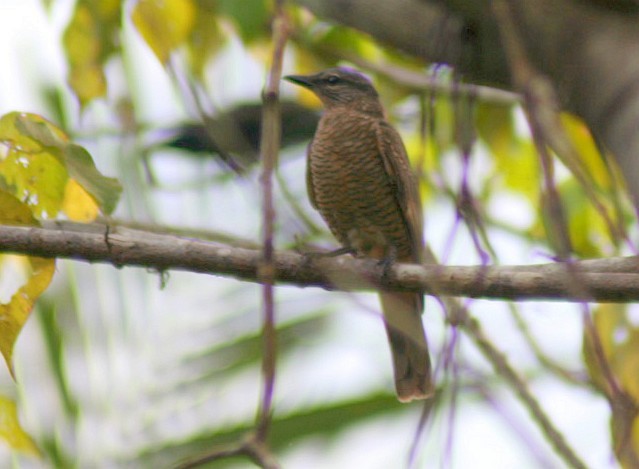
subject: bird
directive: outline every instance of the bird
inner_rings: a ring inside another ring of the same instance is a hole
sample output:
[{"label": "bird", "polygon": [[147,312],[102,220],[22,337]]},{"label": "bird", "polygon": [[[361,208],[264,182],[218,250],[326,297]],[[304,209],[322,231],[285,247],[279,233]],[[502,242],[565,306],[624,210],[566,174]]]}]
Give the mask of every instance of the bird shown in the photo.
[{"label": "bird", "polygon": [[[228,166],[235,165],[242,171],[250,169],[258,162],[262,113],[262,103],[247,102],[238,104],[211,117],[205,116],[202,122],[187,122],[167,131],[168,136],[165,136],[154,146],[181,149],[193,155],[212,155]],[[282,147],[290,146],[307,140],[311,135],[319,120],[317,112],[293,101],[284,100],[280,104],[282,123]]]},{"label": "bird", "polygon": [[[343,249],[358,257],[373,258],[387,266],[394,262],[422,263],[425,250],[423,235],[423,216],[417,181],[411,168],[403,142],[399,134],[387,120],[378,93],[369,79],[357,70],[345,67],[325,69],[313,75],[287,75],[284,79],[311,91],[320,99],[324,110],[308,149],[306,175],[308,192],[311,204],[320,214]],[[421,317],[424,302],[422,293],[392,291],[380,289],[380,299],[386,331],[391,351],[396,392],[399,401],[408,402],[433,396],[434,390],[427,340]]]}]

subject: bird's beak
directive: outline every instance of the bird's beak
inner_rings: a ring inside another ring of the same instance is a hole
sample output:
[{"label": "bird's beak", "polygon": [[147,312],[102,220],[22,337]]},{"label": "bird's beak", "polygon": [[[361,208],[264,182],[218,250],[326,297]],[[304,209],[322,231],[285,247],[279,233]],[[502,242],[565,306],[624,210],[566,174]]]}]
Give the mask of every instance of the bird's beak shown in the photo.
[{"label": "bird's beak", "polygon": [[312,88],[313,84],[312,79],[311,81],[312,76],[296,75],[290,75],[283,77],[283,78],[288,81],[306,88]]}]

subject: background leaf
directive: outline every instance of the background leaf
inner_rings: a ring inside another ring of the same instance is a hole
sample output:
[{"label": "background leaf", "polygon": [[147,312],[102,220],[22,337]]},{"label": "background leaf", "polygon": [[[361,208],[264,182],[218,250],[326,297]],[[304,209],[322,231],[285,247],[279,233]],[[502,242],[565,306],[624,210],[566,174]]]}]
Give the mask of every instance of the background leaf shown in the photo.
[{"label": "background leaf", "polygon": [[171,53],[178,47],[184,44],[191,33],[196,17],[196,11],[194,3],[190,0],[139,0],[133,10],[132,15],[133,22],[140,33],[163,66],[167,64]]},{"label": "background leaf", "polygon": [[241,1],[231,0],[217,0],[216,5],[220,15],[224,15],[231,19],[236,26],[239,34],[243,41],[247,43],[253,42],[259,39],[264,39],[268,37],[269,26],[270,22],[270,10],[265,0],[245,0]]},{"label": "background leaf", "polygon": [[71,20],[67,27],[63,36],[63,42],[69,66],[68,81],[83,107],[92,100],[106,95],[107,87],[104,66],[108,58],[119,49],[118,33],[119,35],[122,2],[118,0],[78,0]]},{"label": "background leaf", "polygon": [[[50,155],[56,157],[63,165],[69,176],[73,179],[89,194],[94,198],[98,205],[106,214],[110,214],[115,208],[119,199],[122,189],[120,183],[116,179],[103,176],[97,169],[90,155],[83,147],[69,142],[67,137],[51,123],[38,116],[14,113],[7,116],[15,120],[15,128],[23,137],[27,137],[37,144],[41,145],[41,153],[37,156]],[[56,213],[61,207],[67,182],[67,178],[60,178],[61,186],[59,190],[56,208]],[[65,199],[65,205],[69,207],[72,201]],[[80,199],[77,203],[84,204],[84,199]]]},{"label": "background leaf", "polygon": [[12,259],[25,270],[26,281],[16,292],[7,304],[0,304],[0,350],[13,377],[14,375],[12,356],[15,343],[34,306],[36,300],[46,289],[50,283],[55,271],[55,259],[46,259],[34,257],[12,256],[2,256],[4,269],[8,259]]},{"label": "background leaf", "polygon": [[40,452],[37,446],[31,437],[24,431],[19,422],[15,402],[7,397],[0,395],[0,439],[4,440],[13,450],[34,456],[40,456]]}]

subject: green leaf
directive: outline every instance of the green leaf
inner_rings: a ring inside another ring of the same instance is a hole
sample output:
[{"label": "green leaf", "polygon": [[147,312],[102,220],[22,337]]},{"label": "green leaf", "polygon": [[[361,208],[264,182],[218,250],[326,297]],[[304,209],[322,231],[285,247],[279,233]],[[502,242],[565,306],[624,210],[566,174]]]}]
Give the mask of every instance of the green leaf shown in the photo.
[{"label": "green leaf", "polygon": [[[205,383],[208,387],[210,379],[219,380],[224,375],[250,365],[257,364],[263,355],[263,338],[261,333],[256,332],[234,338],[228,342],[221,343],[192,355],[185,360],[184,367],[205,370],[188,384]],[[323,332],[327,326],[326,322],[327,312],[323,310],[319,310],[312,315],[300,318],[293,321],[278,324],[278,348],[282,354],[310,340]]]},{"label": "green leaf", "polygon": [[122,188],[117,179],[103,176],[97,169],[89,153],[81,146],[74,144],[68,144],[64,150],[64,156],[70,176],[74,179],[97,201],[99,205],[106,214],[112,213],[116,206],[120,196]]},{"label": "green leaf", "polygon": [[[395,412],[404,404],[399,403],[394,395],[375,394],[362,397],[358,400],[330,403],[275,418],[269,431],[271,448],[276,451],[291,447],[295,442],[313,435],[330,437],[337,437],[339,431],[347,427],[378,416]],[[148,467],[174,466],[177,460],[207,451],[214,447],[223,447],[237,442],[255,427],[252,421],[234,428],[227,428],[200,432],[197,437],[190,441],[176,443],[175,445],[159,448],[140,455],[139,464]]]},{"label": "green leaf", "polygon": [[270,16],[270,11],[265,0],[218,0],[217,5],[219,13],[230,18],[237,27],[240,36],[244,42],[249,43],[253,42],[259,39],[268,37],[269,31]]}]

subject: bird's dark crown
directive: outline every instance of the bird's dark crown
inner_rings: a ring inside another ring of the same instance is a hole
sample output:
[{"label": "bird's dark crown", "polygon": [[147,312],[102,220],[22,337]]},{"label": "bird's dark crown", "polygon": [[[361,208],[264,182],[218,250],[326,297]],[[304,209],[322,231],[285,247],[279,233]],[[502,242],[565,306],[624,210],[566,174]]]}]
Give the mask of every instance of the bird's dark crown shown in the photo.
[{"label": "bird's dark crown", "polygon": [[326,106],[345,104],[355,104],[365,101],[378,101],[378,95],[370,80],[362,74],[352,69],[343,67],[327,69],[313,75],[291,75],[284,77],[287,80],[313,91]]}]

